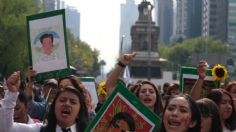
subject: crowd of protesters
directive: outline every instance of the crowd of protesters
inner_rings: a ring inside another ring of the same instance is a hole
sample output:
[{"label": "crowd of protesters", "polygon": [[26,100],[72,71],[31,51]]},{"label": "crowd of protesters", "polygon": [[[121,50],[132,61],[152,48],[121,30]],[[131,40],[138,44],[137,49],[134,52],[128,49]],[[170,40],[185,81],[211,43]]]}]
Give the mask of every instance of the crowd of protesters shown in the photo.
[{"label": "crowd of protesters", "polygon": [[[35,71],[31,68],[28,69],[26,82],[20,76],[20,71],[15,71],[7,78],[6,82],[0,84],[0,132],[83,132],[86,128],[93,120],[109,96],[116,87],[117,81],[127,65],[131,64],[137,53],[135,53],[125,54],[120,57],[114,69],[105,81],[100,83],[97,88],[98,103],[95,108],[92,104],[92,98],[90,93],[85,87],[85,86],[78,76],[72,75],[58,79],[51,78],[40,83],[31,81],[32,77],[37,76],[37,71]],[[163,85],[162,90],[159,89],[157,84],[147,80],[140,80],[132,84],[125,84],[128,88],[130,92],[134,94],[142,103],[154,113],[161,118],[161,124],[157,131],[164,132],[236,132],[236,81],[230,81],[222,87],[214,88],[204,97],[201,94],[204,84],[204,79],[206,78],[208,65],[206,61],[200,61],[197,67],[198,74],[198,78],[192,88],[190,93],[186,94],[180,90],[179,82],[167,82]],[[130,127],[126,124],[124,129],[124,123],[120,122],[118,117],[125,115],[121,113],[113,123],[115,128],[111,130],[126,131],[135,131],[135,126]]]}]

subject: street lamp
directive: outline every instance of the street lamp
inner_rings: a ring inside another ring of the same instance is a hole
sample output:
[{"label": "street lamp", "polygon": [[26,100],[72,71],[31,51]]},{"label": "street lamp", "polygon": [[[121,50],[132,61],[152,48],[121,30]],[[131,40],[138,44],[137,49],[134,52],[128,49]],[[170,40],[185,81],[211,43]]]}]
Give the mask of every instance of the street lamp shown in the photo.
[{"label": "street lamp", "polygon": [[151,38],[152,34],[152,30],[151,26],[153,25],[151,25],[152,21],[152,17],[151,19],[152,15],[151,12],[153,8],[153,7],[150,3],[147,7],[148,13],[148,23],[147,27],[148,25],[147,30],[148,28],[147,32],[147,36],[148,48],[148,64],[147,79],[150,80],[151,80],[151,49],[152,39],[151,41],[152,37]]},{"label": "street lamp", "polygon": [[106,64],[107,63],[103,60],[100,61],[101,71],[101,75],[103,80],[105,78],[104,75],[104,67]]},{"label": "street lamp", "polygon": [[123,50],[123,43],[125,36],[126,35],[122,35],[120,45],[120,49],[119,54],[121,57]]}]

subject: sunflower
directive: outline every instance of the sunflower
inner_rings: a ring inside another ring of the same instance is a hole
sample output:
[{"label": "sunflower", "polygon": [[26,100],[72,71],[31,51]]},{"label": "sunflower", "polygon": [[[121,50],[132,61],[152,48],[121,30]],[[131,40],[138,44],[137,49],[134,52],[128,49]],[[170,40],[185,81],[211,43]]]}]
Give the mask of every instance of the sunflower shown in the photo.
[{"label": "sunflower", "polygon": [[225,80],[228,76],[228,72],[225,67],[219,64],[218,64],[214,66],[212,70],[212,76],[217,80],[221,81]]}]

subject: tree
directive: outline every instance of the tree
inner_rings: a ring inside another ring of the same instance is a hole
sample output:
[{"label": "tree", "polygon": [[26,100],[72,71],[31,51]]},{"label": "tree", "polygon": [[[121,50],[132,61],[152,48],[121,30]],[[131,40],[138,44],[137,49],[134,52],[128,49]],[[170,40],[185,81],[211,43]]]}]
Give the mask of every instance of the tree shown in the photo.
[{"label": "tree", "polygon": [[37,12],[37,10],[33,5],[35,0],[34,1],[30,0],[0,0],[0,17],[1,15],[0,24],[0,30],[1,28],[0,37],[0,74],[1,72],[3,76],[5,76],[16,70],[24,70],[26,66],[27,68],[28,62],[28,61],[27,54],[28,56],[27,47],[27,37],[26,30],[26,16],[29,15],[33,14]]},{"label": "tree", "polygon": [[160,52],[159,53],[162,58],[164,58],[168,59],[171,63],[174,70],[178,70],[178,66],[180,65],[184,65],[186,66],[190,65],[190,56],[195,53],[200,54],[205,54],[206,50],[206,47],[207,45],[208,53],[225,54],[229,55],[228,51],[228,47],[226,43],[223,43],[219,40],[212,38],[209,39],[206,43],[202,37],[199,37],[197,38],[186,40],[180,43],[178,42],[170,46],[160,45],[159,50],[160,48]]},{"label": "tree", "polygon": [[87,43],[74,38],[73,34],[69,31],[71,30],[67,30],[68,44],[69,56],[70,64],[75,67],[79,70],[83,71],[88,76],[96,76],[100,74],[100,66],[101,66],[98,60],[99,55],[99,51],[96,49],[91,49],[91,48]]}]

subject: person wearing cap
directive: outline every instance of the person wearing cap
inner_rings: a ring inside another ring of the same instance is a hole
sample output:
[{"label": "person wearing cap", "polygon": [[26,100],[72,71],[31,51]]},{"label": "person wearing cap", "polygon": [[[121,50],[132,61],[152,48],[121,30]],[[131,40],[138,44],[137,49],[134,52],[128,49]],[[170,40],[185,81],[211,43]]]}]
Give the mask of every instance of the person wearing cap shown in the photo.
[{"label": "person wearing cap", "polygon": [[43,86],[43,91],[44,99],[48,102],[52,102],[55,97],[55,96],[59,89],[58,86],[58,81],[55,79],[49,79],[47,80],[46,80]]},{"label": "person wearing cap", "polygon": [[179,93],[179,84],[176,82],[172,83],[171,83],[167,90],[167,95],[172,96],[180,94]]},{"label": "person wearing cap", "polygon": [[24,92],[27,97],[28,97],[29,101],[29,114],[32,118],[36,118],[41,120],[41,121],[45,119],[45,117],[47,114],[49,106],[54,98],[55,98],[56,93],[59,91],[58,85],[58,81],[55,79],[49,79],[44,81],[42,93],[44,98],[43,97],[43,101],[39,102],[34,101],[33,96],[32,98],[33,93],[34,85],[32,81],[31,82],[31,78],[37,74],[36,71],[31,68],[29,68],[27,73],[28,77],[28,81],[29,81],[27,86]]},{"label": "person wearing cap", "polygon": [[56,79],[48,79],[47,81],[46,79],[43,85],[43,89],[42,93],[43,91],[44,100],[41,102],[36,102],[33,100],[31,100],[30,105],[29,114],[32,116],[30,117],[41,119],[39,120],[44,120],[48,112],[49,107],[51,103],[55,97],[55,96],[59,90],[58,85],[58,83]]}]

